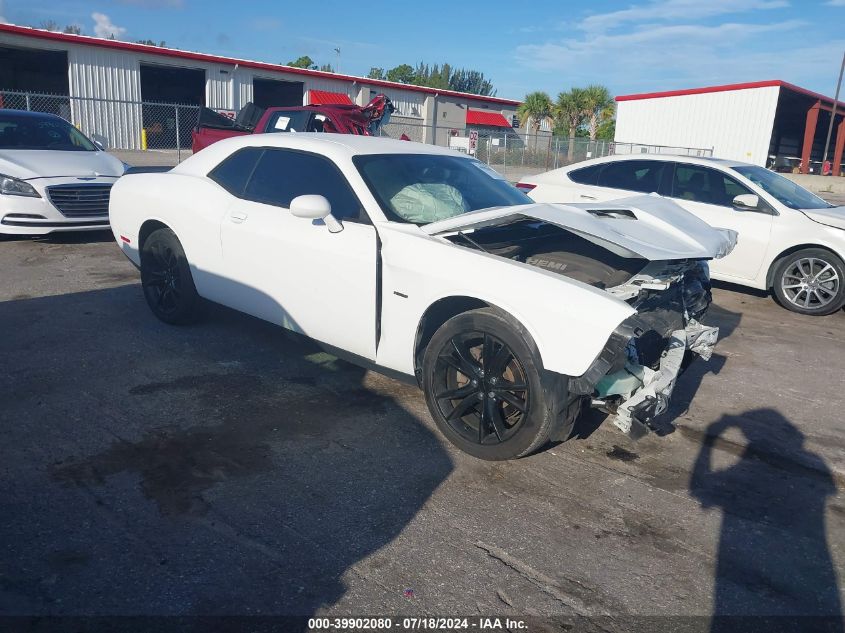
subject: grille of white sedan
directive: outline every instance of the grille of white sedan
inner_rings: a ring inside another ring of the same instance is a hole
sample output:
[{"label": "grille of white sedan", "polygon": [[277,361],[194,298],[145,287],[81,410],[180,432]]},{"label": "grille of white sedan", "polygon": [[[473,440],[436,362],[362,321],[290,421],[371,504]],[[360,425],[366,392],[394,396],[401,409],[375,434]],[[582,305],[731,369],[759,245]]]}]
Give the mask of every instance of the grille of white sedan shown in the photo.
[{"label": "grille of white sedan", "polygon": [[103,216],[108,215],[109,200],[112,184],[93,183],[82,185],[55,185],[46,188],[50,201],[65,217],[72,218]]}]

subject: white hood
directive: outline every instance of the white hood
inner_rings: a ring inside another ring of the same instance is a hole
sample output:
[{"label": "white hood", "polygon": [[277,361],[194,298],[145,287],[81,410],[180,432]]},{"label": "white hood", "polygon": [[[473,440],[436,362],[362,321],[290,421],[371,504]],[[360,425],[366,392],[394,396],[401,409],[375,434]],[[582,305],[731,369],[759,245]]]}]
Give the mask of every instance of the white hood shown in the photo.
[{"label": "white hood", "polygon": [[0,173],[19,179],[28,180],[39,178],[109,176],[118,177],[122,175],[124,170],[122,162],[104,151],[67,151],[45,150],[0,150]]},{"label": "white hood", "polygon": [[838,228],[845,229],[845,206],[819,209],[801,209],[802,212],[811,219],[822,224]]},{"label": "white hood", "polygon": [[659,196],[644,195],[602,203],[578,204],[534,204],[497,208],[473,212],[425,225],[421,229],[430,235],[508,223],[521,217],[535,219],[557,225],[592,241],[617,246],[611,249],[623,256],[635,256],[654,261],[683,259],[720,258],[730,253],[736,243],[737,235],[734,231],[713,228],[675,203]]}]

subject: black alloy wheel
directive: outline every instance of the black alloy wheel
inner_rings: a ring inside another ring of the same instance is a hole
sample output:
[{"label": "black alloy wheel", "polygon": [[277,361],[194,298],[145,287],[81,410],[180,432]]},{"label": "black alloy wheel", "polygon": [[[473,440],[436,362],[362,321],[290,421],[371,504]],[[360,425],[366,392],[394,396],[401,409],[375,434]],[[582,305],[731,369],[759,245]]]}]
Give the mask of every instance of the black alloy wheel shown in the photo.
[{"label": "black alloy wheel", "polygon": [[155,231],[144,242],[141,252],[141,273],[142,287],[147,303],[154,314],[163,321],[172,324],[186,324],[195,321],[200,300],[195,288],[189,266],[182,247],[178,239],[170,229],[163,228]]}]

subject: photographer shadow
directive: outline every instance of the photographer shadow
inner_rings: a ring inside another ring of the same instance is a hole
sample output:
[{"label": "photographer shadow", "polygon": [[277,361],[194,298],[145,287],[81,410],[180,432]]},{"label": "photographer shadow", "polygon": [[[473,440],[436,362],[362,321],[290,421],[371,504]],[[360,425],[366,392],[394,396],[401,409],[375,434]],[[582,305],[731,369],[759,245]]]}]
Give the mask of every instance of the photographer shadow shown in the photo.
[{"label": "photographer shadow", "polygon": [[[710,631],[843,631],[837,576],[827,543],[825,516],[827,498],[837,493],[833,475],[820,457],[804,448],[804,436],[799,429],[774,409],[759,409],[737,416],[724,416],[707,429],[690,481],[690,492],[706,508],[721,508],[723,515],[715,573],[713,617]],[[746,438],[743,444],[725,436],[733,428]],[[714,465],[714,461],[724,464],[723,468]]]}]

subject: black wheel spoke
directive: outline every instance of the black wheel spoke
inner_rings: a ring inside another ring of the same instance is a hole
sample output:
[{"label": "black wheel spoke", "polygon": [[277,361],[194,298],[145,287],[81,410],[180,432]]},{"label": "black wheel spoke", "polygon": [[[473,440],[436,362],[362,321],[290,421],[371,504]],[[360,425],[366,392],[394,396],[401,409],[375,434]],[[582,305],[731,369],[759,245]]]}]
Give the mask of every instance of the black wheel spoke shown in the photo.
[{"label": "black wheel spoke", "polygon": [[450,421],[462,417],[467,414],[472,407],[478,402],[477,396],[475,394],[471,394],[460,401],[456,407],[447,415],[446,419]]},{"label": "black wheel spoke", "polygon": [[465,349],[455,341],[454,337],[450,342],[455,354],[459,365],[455,366],[460,372],[471,378],[476,376],[481,368]]},{"label": "black wheel spoke", "polygon": [[523,413],[527,412],[527,402],[508,391],[501,389],[495,392],[497,396]]},{"label": "black wheel spoke", "polygon": [[499,442],[503,441],[506,435],[507,431],[504,424],[502,413],[497,400],[488,396],[485,403],[485,416],[490,426],[492,426],[494,432]]},{"label": "black wheel spoke", "polygon": [[472,383],[467,383],[466,385],[434,394],[437,399],[462,399],[471,394],[475,393],[477,390],[477,385],[473,385]]}]

